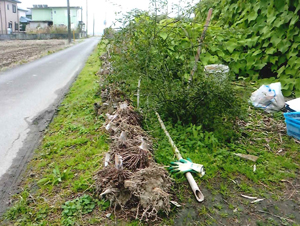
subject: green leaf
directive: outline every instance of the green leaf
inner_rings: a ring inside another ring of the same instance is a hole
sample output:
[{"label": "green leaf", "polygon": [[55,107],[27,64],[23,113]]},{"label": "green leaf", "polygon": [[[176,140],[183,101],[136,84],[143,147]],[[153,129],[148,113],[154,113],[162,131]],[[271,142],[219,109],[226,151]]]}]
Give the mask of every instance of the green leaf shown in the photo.
[{"label": "green leaf", "polygon": [[274,34],[273,36],[272,34],[271,40],[270,40],[273,45],[276,46],[281,42],[282,33],[281,35]]},{"label": "green leaf", "polygon": [[[270,56],[269,60],[271,63],[275,65],[275,64],[278,60],[278,56]],[[276,66],[277,66],[277,65],[276,64]]]},{"label": "green leaf", "polygon": [[259,50],[257,50],[251,55],[255,56],[261,53],[262,53],[262,51],[258,49]]},{"label": "green leaf", "polygon": [[278,73],[277,76],[279,78],[283,72],[285,70],[286,66],[282,66],[277,72]]},{"label": "green leaf", "polygon": [[280,81],[282,85],[282,92],[284,96],[289,96],[291,95],[294,88],[294,86],[295,80],[288,77],[290,76],[287,75],[280,78]]},{"label": "green leaf", "polygon": [[203,65],[207,65],[209,61],[210,56],[211,58],[211,53],[210,55],[207,51],[207,53],[202,54],[200,58],[201,61]]},{"label": "green leaf", "polygon": [[285,70],[285,74],[293,76],[296,74],[297,70],[296,71],[293,67],[287,66]]},{"label": "green leaf", "polygon": [[252,10],[251,10],[249,15],[248,16],[248,22],[250,22],[256,19],[258,15],[256,11]]},{"label": "green leaf", "polygon": [[267,22],[269,24],[271,24],[276,18],[276,16],[274,15],[270,15],[269,17],[268,15]]},{"label": "green leaf", "polygon": [[260,70],[268,63],[256,63],[255,65],[255,69]]},{"label": "green leaf", "polygon": [[266,50],[266,53],[270,55],[275,53],[276,51],[277,53],[277,49],[273,47],[269,48]]},{"label": "green leaf", "polygon": [[246,45],[250,48],[251,48],[256,45],[259,38],[257,35],[257,37],[253,37],[249,39],[244,40],[246,41],[246,44],[244,45]]},{"label": "green leaf", "polygon": [[296,56],[294,56],[288,60],[288,65],[294,68],[300,68],[300,58]]},{"label": "green leaf", "polygon": [[165,41],[168,36],[168,34],[164,32],[160,32],[162,33],[159,33],[159,35],[162,39],[163,37],[163,41],[164,39]]},{"label": "green leaf", "polygon": [[290,11],[285,11],[282,15],[282,17],[284,21],[284,23],[288,23],[294,16],[294,13]]},{"label": "green leaf", "polygon": [[226,44],[226,48],[230,53],[234,53],[233,52],[237,46],[238,46],[236,42],[232,41],[228,41]]},{"label": "green leaf", "polygon": [[286,97],[287,97],[291,96],[292,92],[292,90],[282,90],[282,94]]},{"label": "green leaf", "polygon": [[237,61],[241,59],[241,55],[240,52],[236,51],[237,52],[233,52],[231,56],[234,61]]},{"label": "green leaf", "polygon": [[266,26],[258,32],[260,32],[260,34],[262,34],[270,33],[270,28],[267,26]]},{"label": "green leaf", "polygon": [[249,70],[254,66],[255,62],[256,59],[258,59],[254,56],[249,56],[251,57],[247,57],[247,70]]},{"label": "green leaf", "polygon": [[283,41],[279,42],[278,46],[278,50],[283,53],[284,53],[288,50],[291,45],[291,42],[287,40],[281,40]]},{"label": "green leaf", "polygon": [[286,56],[285,55],[281,55],[279,58],[278,63],[279,66],[287,61]]},{"label": "green leaf", "polygon": [[224,58],[225,57],[225,53],[222,51],[220,50],[216,52],[217,54],[220,58]]},{"label": "green leaf", "polygon": [[168,49],[174,51],[175,51],[174,48],[174,46],[168,46]]},{"label": "green leaf", "polygon": [[279,17],[274,21],[273,25],[278,28],[279,27],[283,24],[284,24],[284,20],[280,17]]},{"label": "green leaf", "polygon": [[292,26],[299,20],[299,16],[296,14],[294,14],[290,22],[290,25],[288,26]]},{"label": "green leaf", "polygon": [[267,8],[267,7],[269,3],[268,1],[259,1],[260,7],[261,8]]},{"label": "green leaf", "polygon": [[269,46],[271,43],[267,41],[265,41],[263,45],[261,46],[265,48]]},{"label": "green leaf", "polygon": [[239,72],[240,64],[236,62],[234,62],[230,64],[230,68],[235,74],[239,74]]},{"label": "green leaf", "polygon": [[274,6],[276,7],[277,11],[282,12],[284,10],[286,2],[282,0],[274,0]]},{"label": "green leaf", "polygon": [[297,56],[298,52],[298,50],[294,49],[291,51],[292,50],[288,51],[287,56],[288,59],[292,58]]},{"label": "green leaf", "polygon": [[44,178],[40,180],[36,183],[39,184],[43,185],[48,182],[49,182],[49,178]]},{"label": "green leaf", "polygon": [[296,91],[300,91],[300,78],[296,79],[295,80],[295,89]]}]

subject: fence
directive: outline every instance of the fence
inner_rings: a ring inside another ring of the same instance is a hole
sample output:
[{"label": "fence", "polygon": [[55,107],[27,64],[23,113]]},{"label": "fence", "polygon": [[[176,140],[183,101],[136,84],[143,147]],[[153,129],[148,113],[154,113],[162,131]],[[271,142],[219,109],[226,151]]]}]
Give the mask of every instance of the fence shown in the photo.
[{"label": "fence", "polygon": [[[0,34],[0,40],[41,40],[58,39],[68,39],[68,34],[33,34],[17,33],[13,33],[15,34],[3,35],[5,34]],[[79,39],[85,37],[85,34],[79,33],[75,33],[75,39]],[[73,33],[72,35],[72,40],[73,38]]]}]

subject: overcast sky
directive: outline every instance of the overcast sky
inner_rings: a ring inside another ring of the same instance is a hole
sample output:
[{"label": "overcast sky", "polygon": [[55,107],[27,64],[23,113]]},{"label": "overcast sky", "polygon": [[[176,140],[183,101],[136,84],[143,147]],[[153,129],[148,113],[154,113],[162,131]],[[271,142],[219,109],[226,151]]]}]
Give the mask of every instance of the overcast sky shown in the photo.
[{"label": "overcast sky", "polygon": [[[100,35],[105,27],[104,22],[106,19],[107,25],[105,26],[110,26],[116,18],[116,12],[120,12],[124,13],[129,11],[135,8],[146,10],[149,8],[149,0],[88,0],[88,30],[91,35],[93,28],[93,15],[95,18],[95,33]],[[67,6],[67,0],[19,0],[23,3],[17,5],[20,8],[26,9],[30,7],[34,4],[39,5],[46,4],[49,6]],[[78,6],[83,7],[83,21],[86,22],[86,12],[85,14],[86,6],[86,0],[70,0],[70,6]],[[172,5],[177,4],[181,1],[179,0],[168,0],[169,4],[169,8],[172,8]],[[189,2],[197,2],[197,0],[189,0]]]}]

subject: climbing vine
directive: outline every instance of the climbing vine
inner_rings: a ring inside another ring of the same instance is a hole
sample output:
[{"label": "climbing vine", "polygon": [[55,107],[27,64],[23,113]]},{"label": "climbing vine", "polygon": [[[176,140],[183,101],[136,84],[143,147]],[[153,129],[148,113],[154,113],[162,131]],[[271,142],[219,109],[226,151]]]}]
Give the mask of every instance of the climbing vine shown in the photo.
[{"label": "climbing vine", "polygon": [[299,74],[300,62],[299,54],[300,46],[300,35],[299,37],[300,23],[299,19],[300,11],[300,4],[299,0],[290,1],[272,0],[267,1],[261,0],[252,0],[248,1],[240,0],[218,0],[214,1],[208,0],[204,0],[199,3],[196,10],[196,16],[198,21],[204,21],[207,10],[212,7],[214,10],[210,32],[211,42],[205,45],[206,49],[202,59],[211,63],[216,63],[223,62],[229,65],[238,78],[247,78],[254,81],[271,82],[277,80],[281,81],[283,94],[288,97],[294,93],[298,98],[300,95],[300,72]]}]

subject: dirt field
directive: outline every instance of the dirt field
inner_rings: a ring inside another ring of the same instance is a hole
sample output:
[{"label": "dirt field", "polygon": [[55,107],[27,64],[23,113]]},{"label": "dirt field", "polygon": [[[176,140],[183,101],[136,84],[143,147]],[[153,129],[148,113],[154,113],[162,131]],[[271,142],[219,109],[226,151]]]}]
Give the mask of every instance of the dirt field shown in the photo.
[{"label": "dirt field", "polygon": [[14,40],[12,41],[0,41],[0,71],[6,68],[21,63],[25,63],[38,58],[48,53],[49,52],[53,52],[63,48],[67,46],[67,40]]}]

